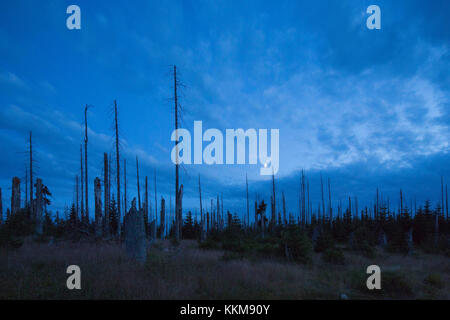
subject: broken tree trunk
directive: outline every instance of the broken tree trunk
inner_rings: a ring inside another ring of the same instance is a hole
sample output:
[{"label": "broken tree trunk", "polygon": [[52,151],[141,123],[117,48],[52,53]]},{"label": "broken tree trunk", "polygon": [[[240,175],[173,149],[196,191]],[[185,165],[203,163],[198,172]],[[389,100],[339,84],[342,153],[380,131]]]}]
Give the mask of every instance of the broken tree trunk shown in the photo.
[{"label": "broken tree trunk", "polygon": [[140,188],[139,177],[139,167],[138,158],[136,155],[136,162],[137,178],[137,184],[138,200],[138,208],[140,211],[142,207],[141,206]]},{"label": "broken tree trunk", "polygon": [[20,187],[20,180],[18,177],[14,177],[12,180],[12,187],[11,206],[11,214],[13,215],[19,211],[20,207],[21,196]]},{"label": "broken tree trunk", "polygon": [[[84,178],[83,161],[82,146],[80,143],[80,188],[81,192],[80,201],[80,220],[83,221],[84,221]],[[32,204],[32,200],[30,203]]]},{"label": "broken tree trunk", "polygon": [[97,176],[94,180],[94,186],[95,208],[95,233],[96,237],[101,237],[102,233],[102,202],[101,195],[102,197],[101,184],[100,180]]},{"label": "broken tree trunk", "polygon": [[136,207],[136,201],[135,197],[132,201],[131,207],[129,211],[124,218],[124,224],[125,246],[127,254],[133,259],[141,263],[145,263],[147,255],[147,247],[143,214],[142,210],[138,211]]},{"label": "broken tree trunk", "polygon": [[247,215],[247,227],[251,226],[250,225],[249,214],[249,201],[248,186],[248,182],[247,173],[246,176],[246,193]]},{"label": "broken tree trunk", "polygon": [[109,227],[109,191],[108,193],[109,187],[109,167],[108,154],[104,152],[104,209],[103,226],[103,230],[105,235],[109,236],[110,232]]},{"label": "broken tree trunk", "polygon": [[30,130],[29,137],[29,160],[30,180],[30,185],[29,189],[30,195],[30,214],[32,218],[33,216],[33,169],[32,150],[32,133]]},{"label": "broken tree trunk", "polygon": [[2,200],[2,190],[0,187],[0,224],[2,224],[3,220],[3,215]]},{"label": "broken tree trunk", "polygon": [[145,176],[145,196],[144,213],[144,221],[146,229],[146,234],[148,231],[149,211],[148,193],[148,178],[149,177]]},{"label": "broken tree trunk", "polygon": [[36,190],[35,211],[35,219],[36,225],[35,230],[36,234],[41,235],[43,232],[43,208],[42,187],[42,180],[40,179],[36,179]]},{"label": "broken tree trunk", "polygon": [[120,186],[120,164],[119,143],[118,123],[117,108],[117,103],[115,99],[114,101],[115,125],[115,136],[116,158],[116,163],[117,167],[116,171],[117,185],[117,196],[116,194],[117,202],[117,206],[118,218],[117,225],[118,223],[117,231],[117,235],[120,240],[121,230],[121,208],[120,201],[121,197]]},{"label": "broken tree trunk", "polygon": [[85,140],[84,138],[85,146],[85,174],[85,214],[84,219],[85,217],[85,222],[88,223],[89,221],[88,192],[88,183],[89,185],[88,178],[88,154],[87,152],[88,134],[87,111],[88,107],[86,104],[85,109]]},{"label": "broken tree trunk", "polygon": [[176,240],[179,241],[181,240],[182,234],[182,229],[181,231],[182,223],[182,202],[183,188],[183,184],[181,184],[179,191],[178,189],[176,200],[177,200],[176,207],[177,212],[176,213]]},{"label": "broken tree trunk", "polygon": [[165,225],[165,200],[163,197],[161,200],[161,204],[160,221],[160,237],[162,241],[164,239]]}]

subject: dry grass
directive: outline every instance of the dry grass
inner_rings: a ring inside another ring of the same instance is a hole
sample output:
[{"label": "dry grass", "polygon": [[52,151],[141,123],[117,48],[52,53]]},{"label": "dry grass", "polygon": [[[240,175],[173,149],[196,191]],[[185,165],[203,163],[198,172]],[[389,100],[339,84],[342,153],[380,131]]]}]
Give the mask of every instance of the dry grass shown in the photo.
[{"label": "dry grass", "polygon": [[[311,265],[300,265],[273,261],[223,260],[224,252],[198,249],[196,242],[185,241],[178,247],[172,247],[168,241],[158,243],[148,250],[148,263],[140,266],[127,258],[122,248],[117,243],[62,243],[51,245],[26,242],[22,248],[13,252],[0,251],[0,299],[338,299],[343,292],[351,299],[415,298],[449,299],[450,268],[449,259],[442,256],[427,255],[419,253],[411,256],[405,256],[379,253],[375,259],[368,259],[358,255],[345,253],[347,264],[338,266],[323,263],[317,253]],[[388,287],[381,293],[374,293],[365,288],[366,267],[371,264],[380,265],[382,272],[382,286]],[[82,290],[67,290],[66,285],[66,267],[73,264],[80,266],[82,275]],[[403,274],[404,280],[398,280]]]}]

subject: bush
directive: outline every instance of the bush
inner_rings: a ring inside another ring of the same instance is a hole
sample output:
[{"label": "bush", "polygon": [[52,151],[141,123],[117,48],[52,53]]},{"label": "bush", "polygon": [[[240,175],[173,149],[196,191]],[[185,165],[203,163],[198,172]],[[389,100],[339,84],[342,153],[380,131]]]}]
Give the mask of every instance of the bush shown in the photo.
[{"label": "bush", "polygon": [[337,248],[327,248],[329,249],[325,250],[322,256],[322,259],[326,262],[334,264],[338,264],[342,265],[345,264],[345,257],[341,249]]},{"label": "bush", "polygon": [[279,246],[279,253],[296,262],[305,263],[310,263],[312,260],[312,255],[313,249],[312,244],[309,238],[304,231],[299,228],[295,226],[289,226],[287,230],[282,231],[281,235],[282,241]]},{"label": "bush", "polygon": [[324,231],[322,232],[321,232],[318,238],[314,249],[315,249],[316,252],[323,252],[328,249],[334,247],[334,240],[331,234]]},{"label": "bush", "polygon": [[220,247],[218,242],[208,237],[205,241],[201,242],[200,241],[199,248],[204,249],[210,249],[214,250],[215,249],[219,249]]},{"label": "bush", "polygon": [[403,273],[394,272],[390,271],[386,271],[382,273],[381,280],[381,291],[386,294],[390,296],[401,297],[409,297],[413,295],[413,292],[411,284]]},{"label": "bush", "polygon": [[424,283],[429,286],[439,289],[441,289],[445,287],[445,284],[440,275],[440,274],[435,273],[431,273],[424,279]]}]

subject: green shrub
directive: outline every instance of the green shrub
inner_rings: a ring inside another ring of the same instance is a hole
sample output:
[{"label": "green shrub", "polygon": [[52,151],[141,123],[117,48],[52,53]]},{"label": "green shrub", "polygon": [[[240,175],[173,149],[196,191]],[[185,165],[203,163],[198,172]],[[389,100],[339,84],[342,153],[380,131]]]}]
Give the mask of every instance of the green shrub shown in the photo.
[{"label": "green shrub", "polygon": [[413,295],[413,290],[411,285],[406,276],[402,273],[390,271],[384,271],[381,276],[381,288],[382,293],[395,297],[409,297]]},{"label": "green shrub", "polygon": [[313,249],[311,241],[304,231],[299,228],[295,226],[289,226],[287,230],[282,231],[281,235],[282,239],[281,243],[279,245],[279,254],[293,260],[293,261],[303,263],[309,263],[312,261],[312,257]]},{"label": "green shrub", "polygon": [[200,241],[199,248],[204,249],[213,249],[211,250],[219,249],[220,247],[219,243],[216,241],[208,237],[205,241],[201,242]]},{"label": "green shrub", "polygon": [[338,264],[342,265],[345,264],[345,257],[341,249],[337,248],[328,248],[328,249],[324,251],[322,255],[322,259],[326,262],[334,264]]},{"label": "green shrub", "polygon": [[439,289],[441,289],[445,287],[445,284],[440,275],[440,274],[435,273],[431,273],[424,279],[424,283],[429,286],[432,287]]},{"label": "green shrub", "polygon": [[331,234],[327,232],[321,232],[317,240],[314,250],[317,252],[323,252],[328,249],[334,247],[334,240]]}]

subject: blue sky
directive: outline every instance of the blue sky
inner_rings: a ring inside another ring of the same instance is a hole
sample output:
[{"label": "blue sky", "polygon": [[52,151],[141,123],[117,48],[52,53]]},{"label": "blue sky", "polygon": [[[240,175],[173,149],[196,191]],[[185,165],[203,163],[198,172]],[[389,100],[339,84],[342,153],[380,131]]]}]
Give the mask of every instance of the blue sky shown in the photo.
[{"label": "blue sky", "polygon": [[[102,174],[103,152],[113,152],[113,99],[118,101],[122,154],[127,160],[128,194],[136,195],[135,156],[139,156],[141,176],[148,175],[151,182],[156,169],[159,196],[169,197],[173,189],[174,172],[170,157],[173,122],[171,65],[177,64],[183,85],[180,100],[184,109],[182,126],[192,130],[194,120],[203,120],[203,128],[270,128],[280,129],[280,169],[277,175],[277,190],[286,192],[289,211],[296,212],[298,207],[299,171],[304,167],[310,180],[312,200],[315,208],[320,198],[320,174],[331,179],[334,205],[350,196],[358,196],[361,205],[372,201],[377,187],[396,205],[400,187],[404,190],[408,201],[429,199],[436,203],[440,197],[440,176],[449,177],[450,45],[450,3],[446,1],[126,1],[18,1],[0,2],[0,150],[0,185],[3,191],[4,208],[9,207],[12,176],[25,177],[27,131],[33,130],[37,174],[53,193],[53,212],[70,204],[73,198],[75,176],[78,172],[84,104],[93,105],[89,112],[89,186],[93,208],[93,178]],[[240,211],[245,207],[245,173],[249,176],[251,200],[257,192],[267,200],[270,190],[270,178],[259,176],[259,166],[186,166],[181,179],[185,186],[184,208],[191,209],[198,207],[197,176],[202,175],[205,202],[223,192],[225,209]],[[67,30],[66,25],[66,7],[76,3],[81,9],[81,30]],[[375,3],[381,8],[381,30],[368,30],[366,8]]]}]

